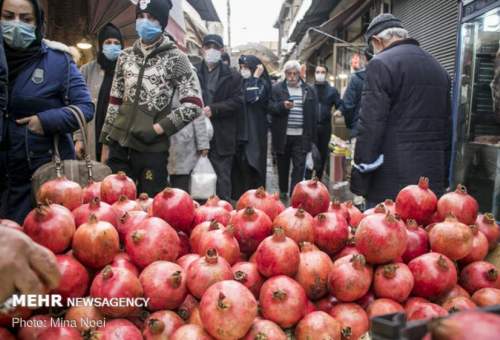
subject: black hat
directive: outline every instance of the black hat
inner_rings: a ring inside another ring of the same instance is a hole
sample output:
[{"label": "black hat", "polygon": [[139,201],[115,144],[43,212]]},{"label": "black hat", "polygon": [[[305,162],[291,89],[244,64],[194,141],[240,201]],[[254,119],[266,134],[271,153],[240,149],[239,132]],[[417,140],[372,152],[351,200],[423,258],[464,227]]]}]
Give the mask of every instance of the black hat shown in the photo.
[{"label": "black hat", "polygon": [[111,23],[107,23],[99,32],[98,37],[99,48],[102,49],[103,44],[106,39],[113,38],[119,40],[123,48],[124,45],[122,35],[120,31],[116,26]]},{"label": "black hat", "polygon": [[378,34],[387,29],[392,28],[404,28],[400,19],[391,14],[387,13],[383,13],[374,18],[369,25],[365,34],[366,39],[369,43],[373,36]]},{"label": "black hat", "polygon": [[138,0],[136,8],[136,17],[141,13],[145,12],[151,15],[159,21],[163,30],[168,25],[169,14],[172,7],[172,3],[171,0]]},{"label": "black hat", "polygon": [[209,34],[205,36],[203,40],[203,46],[207,45],[211,43],[216,44],[219,48],[223,48],[224,46],[223,38],[219,35],[215,34]]}]

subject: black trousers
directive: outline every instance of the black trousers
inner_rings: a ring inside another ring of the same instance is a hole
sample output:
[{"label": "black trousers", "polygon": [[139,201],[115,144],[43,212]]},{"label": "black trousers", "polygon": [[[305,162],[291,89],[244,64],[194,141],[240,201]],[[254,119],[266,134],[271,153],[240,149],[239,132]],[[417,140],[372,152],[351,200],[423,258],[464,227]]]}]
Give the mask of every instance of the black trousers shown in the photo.
[{"label": "black trousers", "polygon": [[168,152],[155,153],[149,152],[140,152],[129,148],[121,147],[118,143],[109,144],[109,159],[107,163],[114,173],[121,171],[125,173],[136,182],[138,193],[146,193],[151,197],[153,197],[167,187],[167,176],[168,178],[167,168]]},{"label": "black trousers", "polygon": [[233,163],[233,155],[222,155],[218,154],[215,150],[210,150],[209,155],[209,159],[212,165],[217,176],[216,192],[217,196],[222,199],[230,202],[231,200],[232,187],[231,184],[231,175]]},{"label": "black trousers", "polygon": [[[290,197],[296,184],[303,180],[305,173],[305,167],[306,153],[303,146],[303,140],[302,136],[287,136],[287,139],[284,152],[285,153],[277,154],[277,159],[279,182],[280,193],[284,194],[290,192]],[[290,162],[293,164],[292,171],[290,185],[289,184]]]},{"label": "black trousers", "polygon": [[183,190],[189,193],[190,175],[170,175],[169,180],[170,178],[170,187],[175,188]]},{"label": "black trousers", "polygon": [[260,173],[254,168],[250,165],[246,156],[244,147],[239,148],[237,153],[234,157],[233,161],[232,176],[232,198],[237,201],[247,190],[256,189],[260,187],[265,187],[265,183],[266,179],[262,177]]},{"label": "black trousers", "polygon": [[323,124],[317,126],[317,130],[318,138],[317,146],[321,157],[320,162],[315,168],[316,172],[316,176],[321,179],[323,175],[328,161],[328,157],[330,153],[329,147],[329,143],[331,138],[332,129],[330,124]]}]

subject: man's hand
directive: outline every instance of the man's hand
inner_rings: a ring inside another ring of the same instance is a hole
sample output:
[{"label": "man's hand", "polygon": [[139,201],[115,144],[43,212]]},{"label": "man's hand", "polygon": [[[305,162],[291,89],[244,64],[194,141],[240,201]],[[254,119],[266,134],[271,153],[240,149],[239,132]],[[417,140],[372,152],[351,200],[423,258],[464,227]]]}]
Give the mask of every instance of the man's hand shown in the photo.
[{"label": "man's hand", "polygon": [[203,157],[207,157],[209,153],[209,150],[207,149],[205,150],[203,150],[199,151],[200,156]]},{"label": "man's hand", "polygon": [[47,249],[34,242],[26,235],[22,232],[4,226],[0,226],[0,260],[0,303],[2,303],[14,294],[16,290],[24,294],[45,294],[49,291],[58,287],[60,278],[60,274],[58,269],[55,255]]},{"label": "man's hand", "polygon": [[212,112],[210,107],[208,106],[207,106],[203,108],[202,112],[206,117],[211,118],[212,116]]},{"label": "man's hand", "polygon": [[259,64],[256,68],[255,72],[254,73],[254,77],[256,78],[260,78],[264,71],[264,69],[263,65]]},{"label": "man's hand", "polygon": [[16,120],[17,125],[18,124],[23,125],[27,124],[27,128],[32,132],[39,135],[44,135],[44,131],[40,120],[37,115],[33,115],[25,118],[23,118]]},{"label": "man's hand", "polygon": [[78,159],[84,159],[85,157],[85,152],[84,143],[81,141],[76,141],[75,144],[75,152]]},{"label": "man's hand", "polygon": [[105,164],[108,162],[109,158],[109,147],[108,145],[104,145],[102,146],[101,155],[101,162]]},{"label": "man's hand", "polygon": [[160,124],[157,123],[153,125],[153,128],[157,135],[163,135],[164,133],[164,131]]},{"label": "man's hand", "polygon": [[284,101],[284,107],[288,110],[292,109],[294,107],[294,103],[290,101]]}]

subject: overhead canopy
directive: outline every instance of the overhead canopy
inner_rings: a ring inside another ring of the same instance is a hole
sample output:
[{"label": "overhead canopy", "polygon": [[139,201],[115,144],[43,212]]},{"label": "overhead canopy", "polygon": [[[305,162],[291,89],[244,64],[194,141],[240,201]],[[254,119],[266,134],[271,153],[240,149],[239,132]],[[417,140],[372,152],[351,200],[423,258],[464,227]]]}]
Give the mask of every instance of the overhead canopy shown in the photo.
[{"label": "overhead canopy", "polygon": [[220,20],[216,10],[213,4],[212,0],[187,0],[187,2],[193,6],[199,14],[202,19],[206,21],[220,22]]},{"label": "overhead canopy", "polygon": [[[132,6],[131,0],[108,0],[104,1],[100,0],[88,0],[89,16],[89,34],[95,34],[107,23],[113,20]],[[132,20],[136,19],[135,18],[133,13]]]},{"label": "overhead canopy", "polygon": [[294,42],[299,43],[310,26],[311,27],[320,25],[328,20],[329,15],[330,11],[334,9],[341,0],[313,0],[309,8],[301,21],[297,23],[289,39],[290,42]]}]

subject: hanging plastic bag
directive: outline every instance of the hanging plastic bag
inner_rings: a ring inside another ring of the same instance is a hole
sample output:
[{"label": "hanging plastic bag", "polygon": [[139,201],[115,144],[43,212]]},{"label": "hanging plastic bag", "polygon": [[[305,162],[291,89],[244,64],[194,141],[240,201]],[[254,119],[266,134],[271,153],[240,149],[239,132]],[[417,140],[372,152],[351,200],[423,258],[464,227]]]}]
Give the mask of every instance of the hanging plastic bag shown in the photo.
[{"label": "hanging plastic bag", "polygon": [[313,156],[312,152],[308,152],[306,156],[306,169],[311,170],[315,169],[314,168],[314,163]]},{"label": "hanging plastic bag", "polygon": [[212,165],[208,157],[200,157],[196,165],[191,174],[190,188],[190,192],[193,199],[198,200],[203,200],[207,199],[216,194],[216,187],[217,177],[214,170]]}]

